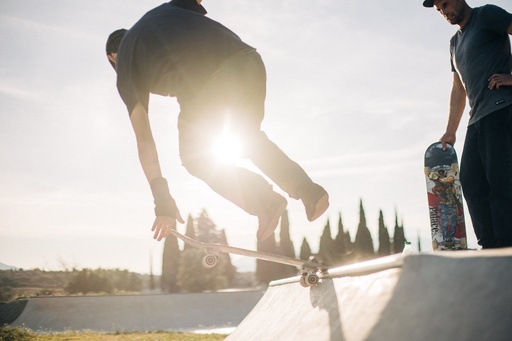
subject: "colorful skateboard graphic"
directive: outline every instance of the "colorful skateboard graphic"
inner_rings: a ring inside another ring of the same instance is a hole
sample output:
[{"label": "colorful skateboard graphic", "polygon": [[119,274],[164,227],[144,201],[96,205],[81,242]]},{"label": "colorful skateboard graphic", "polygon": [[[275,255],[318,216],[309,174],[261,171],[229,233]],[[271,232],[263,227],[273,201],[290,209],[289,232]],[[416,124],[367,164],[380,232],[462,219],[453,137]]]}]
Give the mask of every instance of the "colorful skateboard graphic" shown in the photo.
[{"label": "colorful skateboard graphic", "polygon": [[459,167],[457,157],[455,150],[451,145],[447,144],[444,151],[440,142],[436,142],[429,146],[425,153],[424,171],[426,180],[431,229],[432,245],[434,251],[447,250],[465,250],[467,246],[461,187],[459,177]]}]

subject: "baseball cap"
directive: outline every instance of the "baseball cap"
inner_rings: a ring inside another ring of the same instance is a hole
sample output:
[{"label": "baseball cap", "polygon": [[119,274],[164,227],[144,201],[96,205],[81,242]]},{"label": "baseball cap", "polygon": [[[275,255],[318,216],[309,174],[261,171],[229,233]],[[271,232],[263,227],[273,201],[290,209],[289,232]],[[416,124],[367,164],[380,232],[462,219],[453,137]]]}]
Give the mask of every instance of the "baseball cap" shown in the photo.
[{"label": "baseball cap", "polygon": [[426,7],[431,7],[435,6],[433,4],[434,0],[426,0],[423,2],[423,6]]}]

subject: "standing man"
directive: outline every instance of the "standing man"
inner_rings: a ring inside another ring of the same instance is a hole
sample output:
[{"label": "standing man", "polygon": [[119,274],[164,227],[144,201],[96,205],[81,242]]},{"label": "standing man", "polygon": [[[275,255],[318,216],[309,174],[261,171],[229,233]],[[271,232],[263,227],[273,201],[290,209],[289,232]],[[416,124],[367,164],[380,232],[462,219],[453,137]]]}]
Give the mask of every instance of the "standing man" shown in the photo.
[{"label": "standing man", "polygon": [[494,5],[472,8],[463,0],[425,0],[422,4],[426,7],[434,7],[451,25],[458,25],[459,29],[450,41],[450,51],[453,81],[450,99],[448,124],[445,132],[441,139],[444,147],[448,143],[453,145],[456,140],[456,133],[468,98],[471,110],[461,162],[461,182],[478,242],[484,248],[512,247],[512,74],[512,64],[510,40],[509,35],[512,35],[512,14]]},{"label": "standing man", "polygon": [[287,205],[286,199],[272,190],[272,186],[261,176],[244,168],[218,163],[212,152],[213,142],[227,126],[243,140],[244,156],[252,161],[258,168],[291,197],[303,201],[308,221],[313,221],[325,212],[329,205],[328,194],[322,187],[312,181],[302,168],[289,157],[261,131],[266,91],[266,74],[264,64],[255,49],[246,44],[234,33],[219,23],[205,17],[206,11],[200,4],[202,0],[173,0],[148,12],[129,30],[121,29],[114,32],[108,38],[106,49],[108,59],[117,72],[117,88],[128,110],[136,138],[140,162],[153,193],[156,219],[153,226],[154,238],[160,240],[166,237],[177,222],[184,223],[176,204],[170,193],[167,181],[163,178],[148,115],[150,93],[177,98],[180,105],[178,124],[180,157],[184,167],[193,175],[202,180],[218,193],[258,219],[259,225],[257,236],[261,241],[273,234]]}]

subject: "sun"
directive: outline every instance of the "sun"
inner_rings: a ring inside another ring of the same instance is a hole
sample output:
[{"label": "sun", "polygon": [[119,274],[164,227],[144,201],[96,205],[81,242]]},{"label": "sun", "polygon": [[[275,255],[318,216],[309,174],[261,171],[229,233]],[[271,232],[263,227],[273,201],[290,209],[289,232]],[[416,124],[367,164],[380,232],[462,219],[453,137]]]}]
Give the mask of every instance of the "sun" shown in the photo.
[{"label": "sun", "polygon": [[242,145],[240,141],[234,134],[230,132],[229,128],[225,127],[222,132],[220,136],[216,139],[213,145],[213,152],[217,160],[223,163],[234,163],[241,158],[242,152]]}]

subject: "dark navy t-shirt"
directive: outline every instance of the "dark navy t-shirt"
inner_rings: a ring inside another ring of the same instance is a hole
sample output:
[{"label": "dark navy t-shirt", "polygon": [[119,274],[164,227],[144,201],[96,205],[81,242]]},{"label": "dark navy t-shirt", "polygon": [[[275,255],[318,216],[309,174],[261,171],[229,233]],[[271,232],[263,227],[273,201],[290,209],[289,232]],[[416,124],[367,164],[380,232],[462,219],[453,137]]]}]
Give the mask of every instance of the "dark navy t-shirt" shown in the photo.
[{"label": "dark navy t-shirt", "polygon": [[510,74],[512,70],[512,63],[510,39],[507,30],[512,21],[512,14],[494,5],[486,5],[486,6],[474,8],[471,16],[467,24],[453,36],[450,42],[450,47],[452,70],[458,73],[464,85],[471,109],[469,125],[493,112],[512,104],[512,87],[503,87],[491,90],[488,88],[489,78],[495,73]]},{"label": "dark navy t-shirt", "polygon": [[149,93],[175,97],[181,102],[191,100],[213,73],[219,69],[220,65],[225,59],[238,50],[251,47],[243,42],[237,35],[219,23],[194,12],[166,3],[146,13],[125,35],[119,47],[117,54],[117,84],[118,90],[130,114],[138,101],[148,111]]}]

